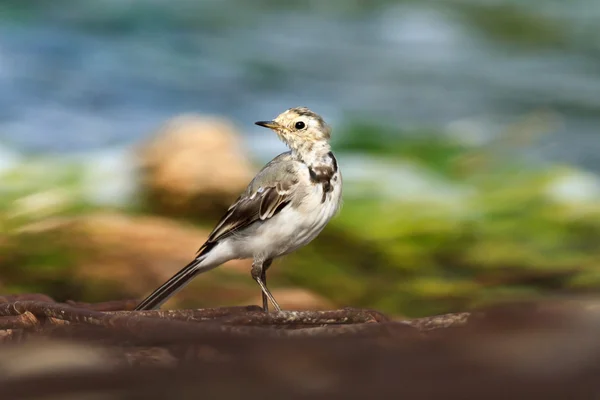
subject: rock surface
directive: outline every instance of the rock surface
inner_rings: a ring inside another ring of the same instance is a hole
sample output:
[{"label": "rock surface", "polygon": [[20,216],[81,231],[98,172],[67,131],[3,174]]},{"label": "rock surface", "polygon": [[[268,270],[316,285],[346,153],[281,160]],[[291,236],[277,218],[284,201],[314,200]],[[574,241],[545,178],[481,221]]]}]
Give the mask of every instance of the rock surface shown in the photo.
[{"label": "rock surface", "polygon": [[[384,314],[373,310],[350,308],[338,310],[272,313],[266,314],[253,307],[226,307],[202,309],[129,312],[130,307],[114,309],[114,304],[81,304],[76,308],[52,301],[31,301],[38,293],[22,296],[3,296],[8,302],[0,302],[0,394],[7,399],[119,398],[152,399],[239,399],[242,392],[244,399],[346,399],[350,398],[471,399],[502,400],[509,398],[544,399],[597,399],[600,358],[598,299],[579,299],[565,295],[555,301],[515,302],[453,314],[436,315],[410,320],[392,321]],[[102,312],[107,305],[114,311]]]},{"label": "rock surface", "polygon": [[223,213],[245,188],[252,178],[254,170],[241,145],[239,136],[232,124],[220,118],[187,114],[173,118],[165,123],[148,142],[142,144],[138,152],[138,166],[141,189],[151,210],[167,215],[190,216],[212,221],[214,215]]},{"label": "rock surface", "polygon": [[[277,289],[275,288],[270,290],[280,306],[285,310],[326,310],[334,308],[334,306],[329,300],[310,291],[302,288],[283,288]],[[262,298],[258,286],[256,296],[253,297],[248,301],[241,304],[262,304]]]}]

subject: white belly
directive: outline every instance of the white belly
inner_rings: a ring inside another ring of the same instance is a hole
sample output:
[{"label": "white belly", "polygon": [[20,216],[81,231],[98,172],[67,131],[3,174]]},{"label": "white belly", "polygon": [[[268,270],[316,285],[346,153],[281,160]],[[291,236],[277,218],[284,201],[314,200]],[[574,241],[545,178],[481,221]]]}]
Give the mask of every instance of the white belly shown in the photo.
[{"label": "white belly", "polygon": [[324,202],[322,202],[323,194],[323,189],[321,185],[316,185],[313,190],[304,200],[301,208],[287,207],[274,217],[260,225],[253,233],[242,240],[238,244],[238,248],[246,257],[263,259],[274,258],[287,254],[307,244],[319,234],[338,210],[341,196],[341,179],[333,185],[333,190],[327,194]]}]

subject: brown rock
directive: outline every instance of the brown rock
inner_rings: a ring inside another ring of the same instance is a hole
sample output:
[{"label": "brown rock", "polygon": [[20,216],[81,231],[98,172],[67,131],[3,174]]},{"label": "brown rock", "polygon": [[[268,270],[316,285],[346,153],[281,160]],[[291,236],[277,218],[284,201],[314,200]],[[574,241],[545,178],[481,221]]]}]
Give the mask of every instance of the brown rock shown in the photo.
[{"label": "brown rock", "polygon": [[[300,288],[282,288],[278,289],[269,287],[273,295],[283,310],[328,310],[334,308],[334,305],[327,299],[308,290]],[[252,297],[250,301],[240,303],[242,304],[251,304],[262,305],[262,297],[260,293],[260,288],[257,287],[256,296]]]},{"label": "brown rock", "polygon": [[[31,235],[60,235],[63,241],[68,242],[69,251],[76,255],[76,262],[70,273],[70,278],[85,288],[81,291],[89,298],[100,300],[112,300],[123,297],[140,298],[148,294],[192,260],[197,250],[206,239],[209,232],[184,223],[157,216],[130,216],[117,213],[98,213],[90,215],[66,219],[53,223],[42,223],[30,226],[23,230]],[[204,281],[201,286],[220,278],[222,287],[227,285],[227,273],[243,274],[251,288],[254,283],[250,277],[251,260],[233,260],[218,267],[221,272],[211,271],[193,281]],[[213,290],[205,291],[186,290],[179,293],[170,305],[176,305],[183,301],[206,300]],[[107,286],[111,289],[110,299],[105,291]],[[245,297],[249,294],[241,292]]]},{"label": "brown rock", "polygon": [[254,170],[240,144],[240,139],[233,125],[222,119],[215,117],[205,117],[191,114],[178,116],[164,124],[149,141],[140,147],[138,157],[141,189],[145,194],[149,207],[154,211],[170,215],[189,216],[211,219],[217,214],[223,213],[245,188],[252,178]]}]

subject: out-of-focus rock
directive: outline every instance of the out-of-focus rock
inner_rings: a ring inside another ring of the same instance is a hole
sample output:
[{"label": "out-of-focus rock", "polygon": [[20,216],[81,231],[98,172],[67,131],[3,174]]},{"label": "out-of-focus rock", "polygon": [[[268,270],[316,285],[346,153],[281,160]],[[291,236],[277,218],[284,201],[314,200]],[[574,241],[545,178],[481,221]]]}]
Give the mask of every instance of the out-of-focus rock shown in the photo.
[{"label": "out-of-focus rock", "polygon": [[174,118],[166,122],[149,141],[141,146],[138,153],[138,166],[140,174],[140,186],[152,211],[168,215],[191,216],[208,219],[225,211],[245,188],[252,178],[254,170],[241,145],[239,136],[232,124],[220,118],[186,114]]},{"label": "out-of-focus rock", "polygon": [[[270,287],[270,290],[280,306],[285,310],[329,310],[335,307],[329,300],[308,290],[300,288],[281,288],[279,289]],[[257,284],[257,294],[249,301],[242,304],[253,304],[262,305],[262,296]]]},{"label": "out-of-focus rock", "polygon": [[[140,298],[148,294],[169,278],[192,260],[197,250],[207,238],[209,232],[181,222],[157,216],[130,216],[117,213],[105,212],[71,218],[65,218],[55,223],[41,223],[37,226],[30,226],[22,231],[32,235],[39,235],[41,241],[45,235],[60,235],[72,256],[75,265],[71,268],[68,276],[81,285],[81,292],[100,300],[104,297],[103,291],[108,287],[114,298],[119,296]],[[237,274],[246,274],[249,287],[254,283],[250,276],[251,260],[234,260],[222,265],[219,269]],[[203,291],[186,290],[177,295],[172,305],[178,304],[182,301],[193,302],[206,299],[210,293]],[[215,272],[210,272],[194,280],[213,281]]]},{"label": "out-of-focus rock", "polygon": [[[80,268],[78,272],[82,277],[92,282],[97,279],[113,279],[127,284],[132,293],[141,295],[155,289],[192,260],[197,250],[208,237],[209,232],[171,220],[159,217],[145,216],[134,217],[117,214],[98,214],[81,218],[76,222],[75,231],[79,233],[80,240],[84,240],[90,251],[96,255],[85,268]],[[246,271],[250,280],[251,260],[234,260],[225,264],[220,268],[238,271]]]}]

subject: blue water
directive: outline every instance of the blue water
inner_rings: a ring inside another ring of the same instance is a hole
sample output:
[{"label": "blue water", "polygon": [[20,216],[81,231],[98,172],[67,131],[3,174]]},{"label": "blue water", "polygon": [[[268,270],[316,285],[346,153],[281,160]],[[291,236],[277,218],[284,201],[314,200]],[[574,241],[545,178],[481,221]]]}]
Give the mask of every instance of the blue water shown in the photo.
[{"label": "blue water", "polygon": [[432,127],[443,131],[455,126],[469,126],[484,136],[502,133],[509,124],[541,109],[552,113],[554,122],[529,151],[534,155],[555,162],[571,162],[598,171],[600,167],[600,61],[598,57],[600,6],[593,1],[500,2],[553,23],[561,38],[558,44],[525,46],[518,41],[497,40],[466,19],[454,2],[378,2],[365,10],[355,5],[337,9],[342,2],[325,3],[306,1],[311,6],[297,9],[270,7],[269,2],[158,0],[121,1],[111,0],[60,1],[54,2],[31,2],[28,8],[13,0],[0,8],[0,139],[20,152],[67,153],[124,147],[142,140],[166,119],[183,112],[214,113],[232,119],[242,130],[251,148],[259,157],[268,157],[279,143],[251,123],[271,117],[291,106],[306,105],[325,116],[335,126],[354,116],[394,123],[401,128]]}]

